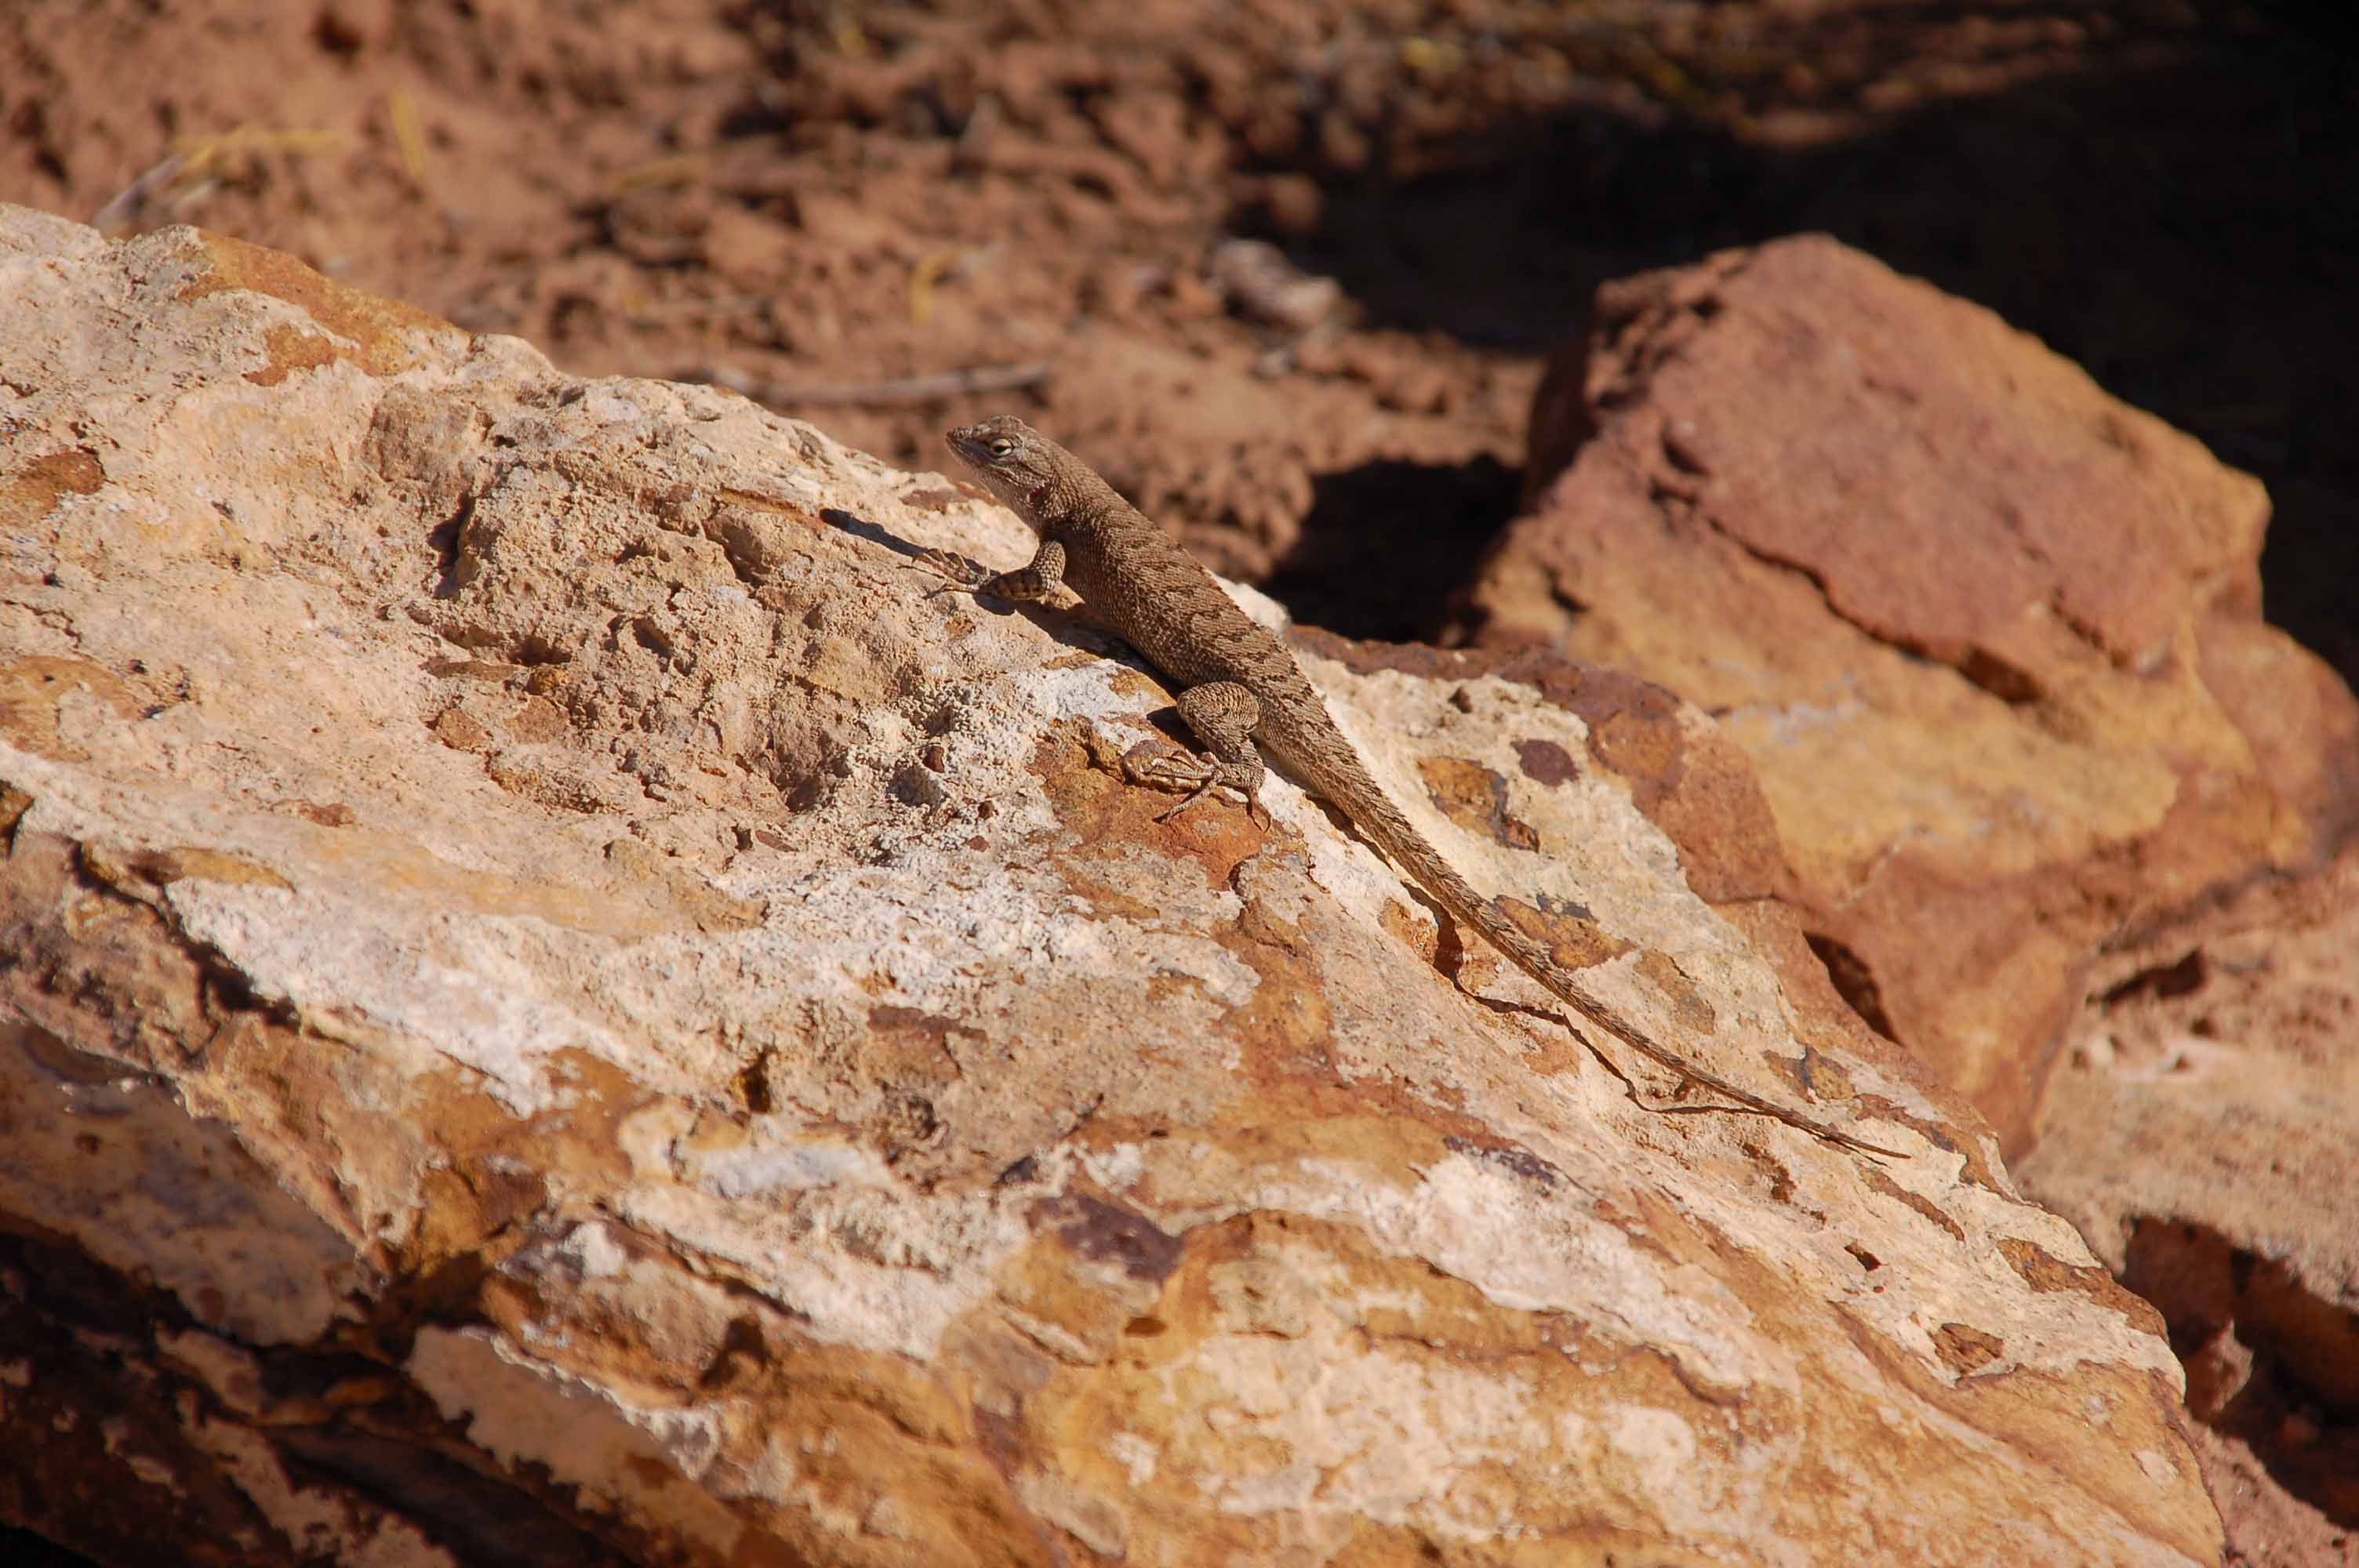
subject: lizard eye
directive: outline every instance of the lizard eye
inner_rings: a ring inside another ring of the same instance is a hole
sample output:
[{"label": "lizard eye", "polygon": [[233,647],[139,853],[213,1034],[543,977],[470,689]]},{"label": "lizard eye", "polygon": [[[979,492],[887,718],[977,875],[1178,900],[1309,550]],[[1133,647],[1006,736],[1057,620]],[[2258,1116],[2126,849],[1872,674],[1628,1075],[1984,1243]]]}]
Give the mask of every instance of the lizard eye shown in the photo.
[{"label": "lizard eye", "polygon": [[988,450],[994,458],[1006,458],[1016,450],[1017,443],[1012,438],[1002,437],[993,438],[988,444]]}]

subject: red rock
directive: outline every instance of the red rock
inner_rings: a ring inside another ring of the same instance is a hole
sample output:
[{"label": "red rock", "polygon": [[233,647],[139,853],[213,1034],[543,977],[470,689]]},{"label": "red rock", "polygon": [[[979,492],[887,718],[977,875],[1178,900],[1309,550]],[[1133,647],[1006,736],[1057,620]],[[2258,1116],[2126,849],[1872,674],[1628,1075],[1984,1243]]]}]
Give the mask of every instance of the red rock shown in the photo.
[{"label": "red rock", "polygon": [[1603,288],[1587,342],[1561,355],[1538,397],[1527,514],[1495,548],[1472,597],[1470,636],[1491,645],[1543,643],[1660,682],[1712,713],[1758,769],[1813,943],[1863,1014],[1948,1076],[2018,1145],[2091,955],[2126,927],[2256,872],[2319,863],[2359,818],[2359,707],[2324,665],[2258,619],[2257,558],[2267,507],[2261,487],[1995,317],[1824,238],[1806,236]]}]

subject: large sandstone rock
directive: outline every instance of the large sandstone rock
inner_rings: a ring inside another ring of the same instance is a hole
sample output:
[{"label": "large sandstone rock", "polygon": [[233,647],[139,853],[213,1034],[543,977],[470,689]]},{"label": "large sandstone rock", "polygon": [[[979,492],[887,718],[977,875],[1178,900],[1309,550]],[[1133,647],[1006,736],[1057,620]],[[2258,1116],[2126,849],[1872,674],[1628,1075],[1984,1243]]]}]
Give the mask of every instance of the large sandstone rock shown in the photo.
[{"label": "large sandstone rock", "polygon": [[1501,541],[1471,600],[1474,638],[1495,646],[1548,645],[1659,681],[1711,712],[1755,764],[1799,887],[1811,942],[1862,1015],[1945,1074],[2019,1147],[2091,957],[2114,935],[2237,879],[2321,861],[2359,815],[2359,708],[2327,666],[2260,621],[2256,564],[2267,504],[2259,486],[1994,317],[1823,238],[1802,237],[1603,289],[1591,334],[1555,364],[1535,411],[1531,513]]},{"label": "large sandstone rock", "polygon": [[1156,684],[1067,624],[926,597],[903,553],[937,545],[1013,564],[1027,547],[1013,519],[937,477],[899,473],[715,390],[564,378],[520,341],[465,335],[237,243],[175,229],[114,249],[67,222],[0,209],[0,802],[7,827],[0,1086],[0,1511],[110,1563],[2212,1563],[2220,1552],[2165,1341],[2062,1221],[2017,1196],[1973,1114],[1849,1019],[1778,896],[1790,880],[1749,773],[1706,719],[1650,687],[1545,659],[1506,663],[1316,644],[1309,666],[1413,814],[1479,882],[1519,898],[1617,1000],[1717,1068],[1912,1152],[1878,1163],[1749,1117],[1649,1115],[1515,973],[1456,947],[1384,865],[1290,786],[1272,785],[1273,829],[1221,808],[1172,821],[1109,767],[1165,703]]}]

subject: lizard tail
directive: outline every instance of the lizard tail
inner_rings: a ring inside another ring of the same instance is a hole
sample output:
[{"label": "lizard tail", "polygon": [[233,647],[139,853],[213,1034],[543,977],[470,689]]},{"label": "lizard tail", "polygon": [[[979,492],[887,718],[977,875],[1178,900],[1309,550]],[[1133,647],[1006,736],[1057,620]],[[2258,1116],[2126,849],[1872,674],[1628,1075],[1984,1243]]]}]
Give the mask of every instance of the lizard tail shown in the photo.
[{"label": "lizard tail", "polygon": [[1733,1107],[1673,1108],[1680,1109],[1741,1109],[1772,1118],[1836,1145],[1886,1157],[1906,1158],[1900,1151],[1872,1143],[1769,1100],[1697,1066],[1653,1041],[1617,1009],[1580,988],[1544,946],[1531,938],[1454,874],[1454,885],[1441,900],[1451,914],[1475,929],[1520,968],[1584,1017],[1648,1059],[1734,1103]]},{"label": "lizard tail", "polygon": [[1454,920],[1473,928],[1531,978],[1582,1015],[1647,1059],[1734,1103],[1732,1107],[1646,1108],[1664,1112],[1743,1111],[1769,1117],[1836,1145],[1888,1158],[1907,1158],[1903,1152],[1875,1144],[1779,1105],[1697,1066],[1656,1042],[1616,1008],[1587,992],[1545,946],[1530,937],[1461,877],[1364,770],[1321,758],[1304,769],[1313,788],[1339,806],[1404,871],[1430,892]]}]

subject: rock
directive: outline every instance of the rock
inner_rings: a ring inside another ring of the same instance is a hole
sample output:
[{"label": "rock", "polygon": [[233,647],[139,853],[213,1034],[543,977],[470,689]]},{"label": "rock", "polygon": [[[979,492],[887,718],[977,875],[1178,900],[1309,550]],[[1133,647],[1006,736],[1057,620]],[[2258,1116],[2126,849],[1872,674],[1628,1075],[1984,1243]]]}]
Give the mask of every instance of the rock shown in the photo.
[{"label": "rock", "polygon": [[2254,1563],[2346,1562],[2359,1548],[2348,1528],[2359,1506],[2359,1159],[2351,1136],[2359,1112],[2359,849],[2352,849],[2323,877],[2262,884],[2107,954],[2094,968],[2061,1065],[2040,1108],[2036,1144],[2020,1168],[2025,1188],[2071,1220],[2114,1271],[2159,1307],[2189,1370],[2190,1409],[2212,1428],[2201,1451],[2234,1543]]},{"label": "rock", "polygon": [[[2017,1195],[1976,1117],[1842,1008],[1777,892],[1792,881],[1750,772],[1704,715],[1634,679],[1565,664],[1304,642],[1307,665],[1407,807],[1479,883],[1516,897],[1614,999],[1716,1069],[1913,1152],[1875,1162],[1750,1117],[1650,1115],[1516,974],[1436,928],[1420,900],[1294,787],[1272,783],[1273,829],[1120,784],[1114,763],[1167,703],[1158,685],[1071,622],[926,596],[917,547],[1022,560],[1021,527],[950,480],[896,471],[717,389],[563,377],[521,341],[464,334],[232,242],[178,228],[113,248],[74,224],[0,209],[1,813],[10,838],[0,892],[0,1514],[104,1561],[928,1564],[1552,1563],[1605,1553],[1725,1562],[2215,1563],[2221,1552],[2164,1339],[2064,1223]],[[1650,1101],[1677,1087],[1624,1064]]]},{"label": "rock", "polygon": [[1501,540],[1471,596],[1472,636],[1489,646],[1547,645],[1662,683],[1712,713],[1759,771],[1812,944],[1863,1017],[1947,1076],[2019,1148],[2091,957],[2118,932],[2257,872],[2320,864],[2359,820],[2359,705],[2323,664],[2260,621],[2256,564],[2267,504],[2259,486],[1994,317],[1824,238],[1797,238],[1605,287],[1588,339],[1554,364],[1534,414],[1530,513]]},{"label": "rock", "polygon": [[1213,286],[1232,309],[1247,318],[1295,333],[1308,332],[1336,314],[1345,304],[1343,290],[1334,278],[1305,273],[1276,245],[1265,241],[1230,238],[1214,245],[1207,267]]}]

